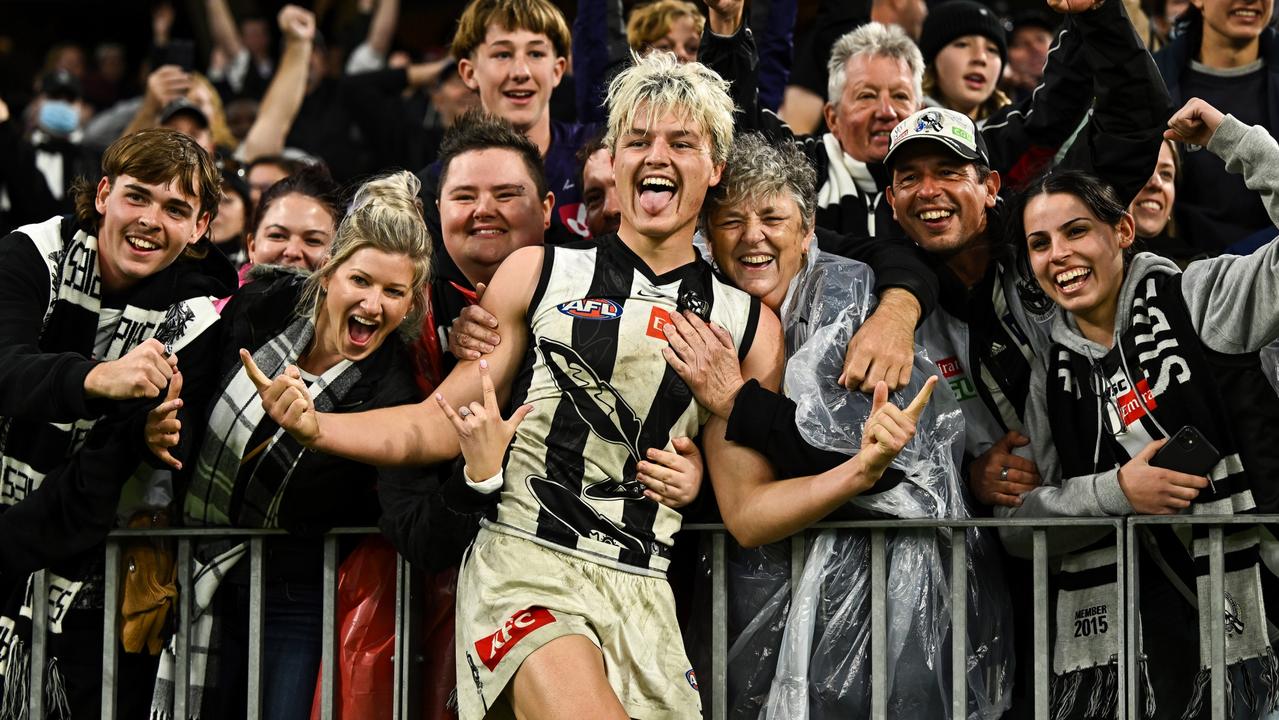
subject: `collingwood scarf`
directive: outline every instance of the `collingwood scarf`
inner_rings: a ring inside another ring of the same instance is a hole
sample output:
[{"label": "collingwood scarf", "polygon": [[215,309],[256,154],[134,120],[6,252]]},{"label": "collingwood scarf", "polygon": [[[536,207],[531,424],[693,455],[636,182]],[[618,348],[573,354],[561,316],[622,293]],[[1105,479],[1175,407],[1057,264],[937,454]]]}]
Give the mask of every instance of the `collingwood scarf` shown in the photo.
[{"label": "collingwood scarf", "polygon": [[[49,276],[49,296],[39,340],[39,351],[49,353],[75,352],[86,358],[95,357],[101,301],[97,238],[75,228],[71,221],[57,218],[18,229],[34,243]],[[71,423],[53,423],[10,417],[0,419],[0,508],[14,505],[39,486],[45,475],[76,452],[97,419],[81,419]],[[132,294],[104,351],[94,359],[111,362],[153,336],[176,353],[218,320],[210,299],[198,297],[174,302],[171,297],[158,297],[164,283],[152,283]],[[28,577],[25,591],[0,607],[0,682],[3,686],[0,718],[22,718],[27,713],[27,674],[32,630],[31,623],[34,582]],[[39,600],[48,604],[49,632],[56,637],[61,635],[63,621],[90,574],[102,563],[100,549],[76,558],[68,558],[48,569],[48,596]],[[66,716],[66,703],[59,690],[62,684],[56,665],[56,643],[51,649],[45,686],[49,692],[50,707]]]},{"label": "collingwood scarf", "polygon": [[[213,541],[196,550],[191,584],[192,608],[191,635],[188,646],[188,718],[196,719],[207,716],[202,707],[207,695],[217,687],[209,680],[218,678],[218,664],[221,658],[220,635],[221,620],[213,603],[214,595],[223,580],[247,552],[248,544],[244,542]],[[161,655],[149,716],[149,720],[173,720],[177,672],[176,635],[169,639]]]},{"label": "collingwood scarf", "polygon": [[[1047,354],[1047,409],[1064,477],[1090,475],[1121,466],[1130,456],[1115,436],[1138,423],[1153,438],[1168,437],[1186,424],[1196,426],[1222,455],[1210,474],[1211,485],[1200,492],[1189,510],[1195,515],[1227,515],[1255,512],[1255,505],[1229,417],[1219,397],[1204,392],[1201,378],[1211,377],[1213,372],[1181,296],[1179,275],[1150,274],[1138,281],[1129,320],[1109,354],[1095,359],[1057,342]],[[1208,529],[1194,525],[1187,545],[1168,532],[1142,539],[1154,552],[1156,565],[1168,573],[1175,564],[1193,568],[1193,577],[1169,577],[1199,610],[1200,669],[1183,718],[1198,716],[1210,678],[1211,636],[1226,627],[1227,698],[1232,701],[1231,675],[1244,679],[1244,699],[1253,707],[1275,708],[1279,683],[1261,591],[1260,532],[1256,526],[1225,526],[1225,609],[1208,602]],[[1113,717],[1117,702],[1118,628],[1110,623],[1118,559],[1116,548],[1099,544],[1064,557],[1058,578],[1053,689],[1053,717],[1071,717],[1088,687],[1085,718]],[[1144,657],[1142,671],[1147,686],[1146,717],[1156,712]],[[1181,563],[1166,561],[1159,556],[1169,548],[1187,554]],[[1250,688],[1255,674],[1265,687],[1262,699]],[[1111,367],[1126,380],[1120,387],[1113,386]]]},{"label": "collingwood scarf", "polygon": [[901,231],[891,219],[891,209],[869,165],[854,159],[846,154],[833,133],[826,133],[821,139],[826,161],[827,174],[820,186],[817,207],[817,224],[844,234],[863,236],[877,236],[900,235]]}]

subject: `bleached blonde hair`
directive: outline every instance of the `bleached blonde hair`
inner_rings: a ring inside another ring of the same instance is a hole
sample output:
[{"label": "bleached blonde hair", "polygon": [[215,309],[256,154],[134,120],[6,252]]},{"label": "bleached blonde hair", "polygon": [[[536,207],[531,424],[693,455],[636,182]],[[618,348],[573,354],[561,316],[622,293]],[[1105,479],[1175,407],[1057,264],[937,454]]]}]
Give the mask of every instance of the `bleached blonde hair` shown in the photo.
[{"label": "bleached blonde hair", "polygon": [[729,83],[703,64],[696,62],[680,64],[672,52],[653,52],[643,58],[636,58],[631,66],[619,74],[610,84],[606,102],[608,107],[608,125],[604,143],[611,150],[615,150],[618,137],[635,126],[637,113],[645,106],[650,121],[668,112],[678,117],[687,117],[712,139],[711,158],[716,165],[725,162],[733,141],[734,105],[728,91]]}]

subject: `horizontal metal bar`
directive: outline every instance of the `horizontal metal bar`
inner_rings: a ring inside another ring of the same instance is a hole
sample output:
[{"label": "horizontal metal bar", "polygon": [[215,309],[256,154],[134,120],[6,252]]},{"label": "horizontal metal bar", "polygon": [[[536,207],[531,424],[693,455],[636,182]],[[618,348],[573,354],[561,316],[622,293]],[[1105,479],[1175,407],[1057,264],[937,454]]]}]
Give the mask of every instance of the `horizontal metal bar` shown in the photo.
[{"label": "horizontal metal bar", "polygon": [[[286,531],[278,529],[263,529],[220,527],[206,527],[202,528],[151,528],[143,529],[123,528],[112,531],[108,537],[117,538],[166,536],[164,537],[215,537],[219,538],[273,536],[284,536],[290,534]],[[332,528],[325,535],[360,535],[381,534],[381,529],[374,527],[350,527],[346,528]]]},{"label": "horizontal metal bar", "polygon": [[[836,529],[915,529],[994,527],[1030,527],[1034,528],[1077,527],[1097,527],[1122,528],[1126,518],[1118,517],[1064,517],[1060,518],[1003,518],[891,519],[823,522],[814,524],[805,529],[813,530]],[[681,531],[716,532],[726,530],[725,525],[714,523],[694,523],[682,525]],[[1263,516],[1252,516],[1257,519]],[[1279,522],[1277,515],[1275,522]]]},{"label": "horizontal metal bar", "polygon": [[1145,515],[1128,517],[1127,521],[1134,525],[1246,525],[1279,523],[1279,515],[1271,514],[1241,514],[1236,515]]}]

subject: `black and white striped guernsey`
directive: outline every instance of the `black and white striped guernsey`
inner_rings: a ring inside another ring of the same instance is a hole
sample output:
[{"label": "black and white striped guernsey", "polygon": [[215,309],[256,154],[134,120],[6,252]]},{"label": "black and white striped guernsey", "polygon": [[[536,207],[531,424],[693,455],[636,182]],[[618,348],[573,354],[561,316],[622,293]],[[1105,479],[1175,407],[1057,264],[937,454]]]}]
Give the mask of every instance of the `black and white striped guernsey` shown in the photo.
[{"label": "black and white striped guernsey", "polygon": [[541,275],[528,310],[529,345],[512,390],[512,408],[526,402],[535,408],[520,426],[507,455],[501,499],[487,524],[494,530],[518,535],[558,550],[624,570],[661,576],[668,567],[672,537],[682,522],[680,514],[645,497],[636,476],[636,464],[652,446],[670,450],[672,437],[695,436],[709,415],[666,362],[660,350],[668,344],[661,330],[671,313],[700,301],[709,307],[709,318],[730,332],[742,358],[748,352],[760,313],[758,301],[716,277],[708,264],[700,259],[658,276],[614,234],[595,242],[546,248]]}]

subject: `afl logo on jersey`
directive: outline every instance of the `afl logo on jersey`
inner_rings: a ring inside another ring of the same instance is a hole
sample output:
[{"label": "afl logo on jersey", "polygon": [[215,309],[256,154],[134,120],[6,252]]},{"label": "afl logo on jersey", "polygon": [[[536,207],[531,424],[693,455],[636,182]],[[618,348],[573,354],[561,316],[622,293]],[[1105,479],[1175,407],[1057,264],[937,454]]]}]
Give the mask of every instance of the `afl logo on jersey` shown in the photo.
[{"label": "afl logo on jersey", "polygon": [[623,313],[622,306],[612,301],[599,299],[580,299],[560,304],[556,308],[563,314],[582,319],[595,320],[610,320],[619,318]]}]

